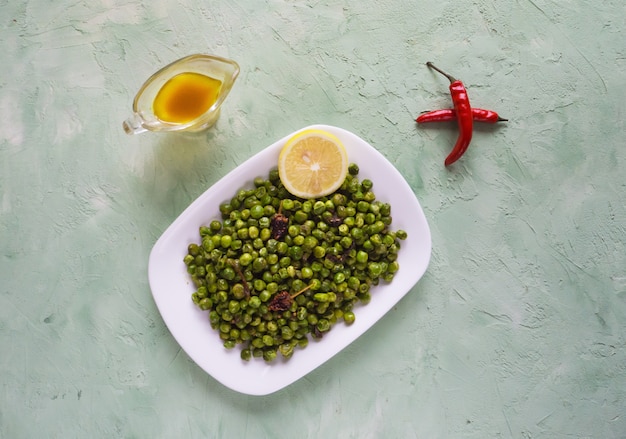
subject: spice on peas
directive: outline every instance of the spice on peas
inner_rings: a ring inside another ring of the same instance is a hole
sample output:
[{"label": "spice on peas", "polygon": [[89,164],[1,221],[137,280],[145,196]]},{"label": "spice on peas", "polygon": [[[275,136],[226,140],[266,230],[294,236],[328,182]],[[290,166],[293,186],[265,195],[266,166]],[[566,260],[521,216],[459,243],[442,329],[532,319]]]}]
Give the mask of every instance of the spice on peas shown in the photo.
[{"label": "spice on peas", "polygon": [[452,150],[446,158],[444,163],[447,167],[457,161],[466,151],[471,141],[473,133],[473,121],[492,123],[507,120],[500,117],[497,113],[490,110],[478,109],[472,109],[467,92],[463,83],[452,76],[436,67],[432,62],[427,62],[426,65],[448,78],[450,82],[449,88],[454,107],[454,109],[447,109],[428,112],[421,115],[415,120],[419,123],[443,121],[456,119],[459,127],[459,135],[455,144]]},{"label": "spice on peas", "polygon": [[293,294],[291,294],[285,290],[278,292],[270,302],[268,306],[268,310],[273,311],[284,311],[288,310],[291,306],[295,297],[306,291],[314,285],[310,284],[310,285]]},{"label": "spice on peas", "polygon": [[282,213],[283,201],[281,201],[278,212],[272,217],[271,222],[271,228],[272,238],[276,240],[280,240],[287,232],[288,228],[288,219]]}]

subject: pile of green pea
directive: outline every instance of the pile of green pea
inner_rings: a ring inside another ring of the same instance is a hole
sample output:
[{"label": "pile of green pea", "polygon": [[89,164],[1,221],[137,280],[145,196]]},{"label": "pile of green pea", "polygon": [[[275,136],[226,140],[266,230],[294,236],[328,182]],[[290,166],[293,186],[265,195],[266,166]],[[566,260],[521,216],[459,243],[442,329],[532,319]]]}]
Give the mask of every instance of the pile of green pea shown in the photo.
[{"label": "pile of green pea", "polygon": [[[290,359],[296,347],[305,348],[310,338],[319,339],[339,321],[349,324],[355,322],[354,305],[370,303],[372,287],[392,280],[399,268],[397,258],[401,240],[408,238],[404,230],[391,231],[391,206],[376,199],[371,179],[358,179],[359,167],[353,162],[341,187],[331,195],[317,199],[302,199],[292,196],[282,185],[277,170],[270,171],[268,178],[256,177],[253,188],[240,190],[228,201],[220,204],[221,220],[216,219],[199,229],[200,243],[190,243],[184,261],[196,289],[191,298],[200,309],[207,311],[211,327],[218,331],[224,347],[230,349],[240,345],[242,360],[260,356],[269,363],[279,354]],[[285,310],[272,310],[272,300],[285,290],[290,296]],[[272,220],[278,215],[285,218],[284,236],[280,236]]]}]

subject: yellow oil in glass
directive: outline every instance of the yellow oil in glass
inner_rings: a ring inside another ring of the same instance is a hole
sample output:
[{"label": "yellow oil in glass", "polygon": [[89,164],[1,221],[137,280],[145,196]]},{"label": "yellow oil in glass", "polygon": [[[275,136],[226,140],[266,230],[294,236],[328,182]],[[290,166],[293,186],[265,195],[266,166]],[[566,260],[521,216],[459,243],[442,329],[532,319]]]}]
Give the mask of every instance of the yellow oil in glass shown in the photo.
[{"label": "yellow oil in glass", "polygon": [[184,124],[192,121],[205,113],[217,100],[221,90],[222,82],[214,78],[199,73],[191,72],[185,72],[177,75],[168,80],[158,92],[153,102],[153,110],[156,117],[164,122]]}]

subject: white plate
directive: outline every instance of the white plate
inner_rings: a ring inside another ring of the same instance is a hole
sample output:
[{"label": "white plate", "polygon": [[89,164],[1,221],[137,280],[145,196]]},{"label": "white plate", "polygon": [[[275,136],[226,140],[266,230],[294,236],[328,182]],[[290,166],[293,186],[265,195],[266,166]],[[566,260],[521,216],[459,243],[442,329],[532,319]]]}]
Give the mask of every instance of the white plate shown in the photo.
[{"label": "white plate", "polygon": [[211,328],[208,319],[208,312],[200,310],[191,300],[191,295],[195,290],[183,262],[189,242],[199,242],[199,227],[219,218],[219,204],[231,198],[242,186],[252,187],[254,178],[260,176],[267,177],[269,170],[276,167],[280,150],[291,134],[271,145],[235,169],[207,190],[186,209],[159,238],[151,252],[149,262],[149,281],[155,302],[169,330],[186,353],[204,370],[223,385],[241,393],[253,395],[266,395],[282,389],[310,372],[334,356],[366,331],[393,307],[420,280],[428,265],[431,253],[431,235],[426,219],[419,203],[410,187],[402,176],[388,160],[369,144],[351,132],[332,126],[316,125],[302,129],[319,128],[335,134],[345,145],[350,161],[359,165],[359,179],[372,179],[377,199],[392,204],[393,230],[404,229],[409,236],[402,244],[398,259],[400,268],[391,284],[382,283],[372,289],[372,300],[367,306],[355,306],[356,321],[349,326],[339,322],[319,341],[311,341],[305,349],[296,348],[291,359],[268,364],[256,357],[247,362],[241,360],[239,346],[229,351],[223,347],[216,331]]}]

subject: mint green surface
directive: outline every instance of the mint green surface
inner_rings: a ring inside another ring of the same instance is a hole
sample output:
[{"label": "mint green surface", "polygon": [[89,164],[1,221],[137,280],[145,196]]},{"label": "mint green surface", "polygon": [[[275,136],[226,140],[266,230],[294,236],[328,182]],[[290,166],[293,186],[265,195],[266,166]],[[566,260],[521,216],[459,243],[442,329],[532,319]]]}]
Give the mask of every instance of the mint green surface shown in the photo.
[{"label": "mint green surface", "polygon": [[[626,6],[619,0],[398,1],[178,0],[77,2],[36,0],[28,2],[0,2],[2,61],[0,89],[0,438],[626,438]],[[425,277],[385,318],[335,358],[288,388],[267,397],[244,396],[225,388],[193,364],[171,336],[154,305],[147,279],[148,254],[158,237],[192,200],[245,159],[285,135],[311,123],[331,124],[353,131],[379,149],[404,175],[424,207],[433,235],[433,256]],[[242,70],[214,129],[198,136],[147,133],[132,137],[121,131],[135,93],[149,75],[172,60],[194,53],[211,53],[237,60]],[[442,163],[458,135],[455,123],[417,127],[413,119],[422,111],[450,106],[447,80],[424,66],[429,60],[466,82],[472,105],[495,110],[511,121],[497,126],[478,126],[466,156],[447,170]]]}]

